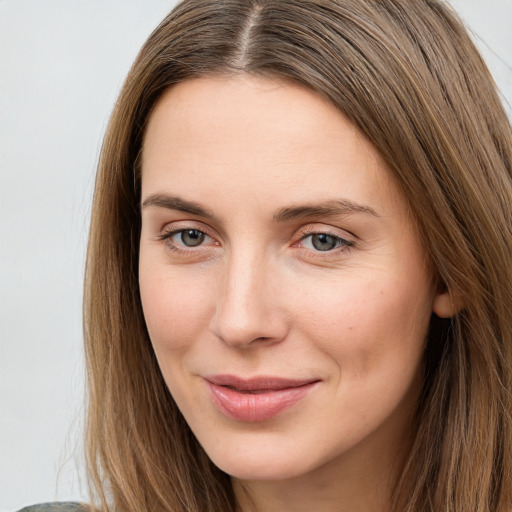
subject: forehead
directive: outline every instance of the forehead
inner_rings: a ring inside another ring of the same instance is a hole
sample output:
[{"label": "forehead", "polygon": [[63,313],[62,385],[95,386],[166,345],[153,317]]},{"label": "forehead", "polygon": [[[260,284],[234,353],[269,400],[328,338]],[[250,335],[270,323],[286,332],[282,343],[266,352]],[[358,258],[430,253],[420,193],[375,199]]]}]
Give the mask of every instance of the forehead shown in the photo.
[{"label": "forehead", "polygon": [[142,162],[142,194],[156,192],[158,188],[179,189],[180,194],[194,194],[196,200],[210,199],[221,191],[232,198],[258,192],[264,194],[270,206],[271,200],[298,202],[319,201],[343,196],[359,202],[371,202],[378,209],[383,201],[389,207],[396,203],[397,192],[384,163],[376,150],[347,118],[326,100],[308,89],[295,84],[242,75],[234,77],[204,77],[180,83],[166,91],[156,105],[150,117],[145,135]]}]

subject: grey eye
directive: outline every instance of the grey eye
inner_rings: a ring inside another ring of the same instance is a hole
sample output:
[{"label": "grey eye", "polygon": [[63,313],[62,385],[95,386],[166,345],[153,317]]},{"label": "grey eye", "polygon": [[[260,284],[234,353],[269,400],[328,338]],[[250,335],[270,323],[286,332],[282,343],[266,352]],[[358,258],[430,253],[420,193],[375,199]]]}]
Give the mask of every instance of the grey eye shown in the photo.
[{"label": "grey eye", "polygon": [[320,233],[311,235],[311,243],[314,248],[319,251],[328,251],[333,249],[337,247],[340,239],[337,237],[323,233]]},{"label": "grey eye", "polygon": [[194,247],[202,244],[205,238],[205,234],[201,231],[194,229],[190,229],[188,230],[184,230],[179,233],[179,237],[184,245],[190,247]]}]

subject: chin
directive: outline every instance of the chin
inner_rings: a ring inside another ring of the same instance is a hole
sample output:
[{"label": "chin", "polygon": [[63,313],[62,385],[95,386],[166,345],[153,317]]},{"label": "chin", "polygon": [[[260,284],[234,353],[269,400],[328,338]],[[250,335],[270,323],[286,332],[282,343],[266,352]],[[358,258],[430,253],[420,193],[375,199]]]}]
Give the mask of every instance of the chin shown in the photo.
[{"label": "chin", "polygon": [[277,447],[273,450],[269,445],[263,446],[259,443],[255,443],[249,449],[237,446],[227,449],[218,446],[211,450],[205,450],[213,463],[220,469],[229,475],[237,479],[244,480],[283,480],[297,477],[311,471],[312,461],[305,458],[303,454],[284,449]]}]

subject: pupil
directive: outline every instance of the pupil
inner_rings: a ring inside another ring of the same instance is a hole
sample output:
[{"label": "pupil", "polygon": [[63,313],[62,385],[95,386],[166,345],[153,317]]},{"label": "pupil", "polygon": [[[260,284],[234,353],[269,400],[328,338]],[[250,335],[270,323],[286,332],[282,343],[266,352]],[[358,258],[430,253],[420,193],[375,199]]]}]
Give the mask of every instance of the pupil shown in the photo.
[{"label": "pupil", "polygon": [[312,244],[317,250],[321,251],[325,251],[332,250],[336,245],[336,238],[332,236],[325,234],[316,234],[312,236]]},{"label": "pupil", "polygon": [[198,230],[187,230],[182,232],[181,237],[183,243],[187,246],[195,246],[199,245],[203,242],[205,234]]}]

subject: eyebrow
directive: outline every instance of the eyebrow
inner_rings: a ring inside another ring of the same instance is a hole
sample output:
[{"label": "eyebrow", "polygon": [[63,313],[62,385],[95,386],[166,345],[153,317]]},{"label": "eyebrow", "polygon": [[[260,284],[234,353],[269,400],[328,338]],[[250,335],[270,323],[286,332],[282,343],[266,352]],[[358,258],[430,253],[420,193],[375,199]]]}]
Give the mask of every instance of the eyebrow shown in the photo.
[{"label": "eyebrow", "polygon": [[150,194],[143,202],[141,206],[143,209],[150,206],[155,206],[172,210],[175,210],[207,218],[214,218],[214,214],[197,203],[185,200],[177,196],[170,196],[162,194]]},{"label": "eyebrow", "polygon": [[324,217],[338,215],[346,215],[356,213],[368,214],[376,217],[380,217],[374,209],[369,206],[357,203],[344,199],[333,200],[318,204],[292,206],[281,208],[274,214],[274,221],[282,222],[299,218],[310,217]]},{"label": "eyebrow", "polygon": [[[311,217],[324,217],[338,215],[346,215],[356,213],[368,214],[379,218],[379,214],[370,206],[364,205],[344,199],[339,200],[332,200],[317,204],[301,205],[285,207],[281,208],[274,213],[273,218],[274,222],[283,222],[300,218]],[[171,196],[157,193],[149,195],[143,202],[141,206],[143,209],[150,206],[154,206],[183,212],[211,219],[214,218],[214,214],[210,211],[202,206],[198,203],[186,200],[176,196]]]}]

